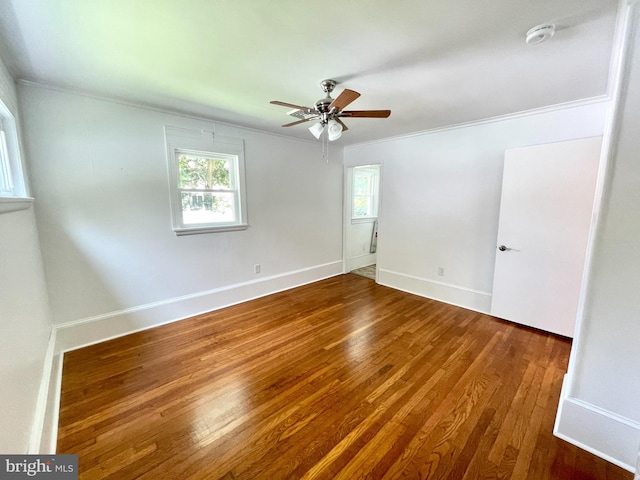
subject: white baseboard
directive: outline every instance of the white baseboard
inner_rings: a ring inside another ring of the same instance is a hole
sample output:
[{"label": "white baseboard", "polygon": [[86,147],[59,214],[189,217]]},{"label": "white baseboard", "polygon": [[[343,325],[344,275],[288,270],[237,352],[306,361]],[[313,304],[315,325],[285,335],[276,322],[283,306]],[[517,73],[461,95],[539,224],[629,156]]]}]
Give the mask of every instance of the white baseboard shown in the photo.
[{"label": "white baseboard", "polygon": [[55,452],[56,448],[63,356],[65,352],[121,336],[173,322],[314,282],[343,273],[343,261],[337,261],[325,264],[298,270],[176,298],[57,325],[53,327],[43,373],[34,425],[30,442],[29,453],[51,454]]},{"label": "white baseboard", "polygon": [[51,389],[51,375],[54,365],[54,355],[56,339],[56,329],[52,328],[50,334],[43,364],[43,369],[36,404],[28,449],[28,454],[36,454],[41,453],[41,445],[46,422],[49,393]]},{"label": "white baseboard", "polygon": [[344,273],[343,272],[343,261],[335,261],[330,263],[241,283],[183,296],[65,323],[54,327],[57,331],[56,354],[79,348],[128,334],[180,320],[271,294]]},{"label": "white baseboard", "polygon": [[51,366],[49,385],[45,408],[45,415],[39,435],[39,451],[33,453],[46,454],[52,454],[56,453],[57,436],[62,376],[63,355],[59,354],[54,356]]},{"label": "white baseboard", "polygon": [[640,446],[640,424],[566,394],[565,387],[567,383],[565,378],[554,428],[554,435],[618,466],[631,472],[636,472],[635,466]]},{"label": "white baseboard", "polygon": [[376,254],[375,253],[371,254],[367,254],[354,257],[347,259],[347,271],[351,271],[359,268],[375,264],[376,262]]},{"label": "white baseboard", "polygon": [[491,302],[491,293],[474,290],[454,285],[383,269],[379,268],[377,281],[379,284],[421,296],[486,314],[490,314]]}]

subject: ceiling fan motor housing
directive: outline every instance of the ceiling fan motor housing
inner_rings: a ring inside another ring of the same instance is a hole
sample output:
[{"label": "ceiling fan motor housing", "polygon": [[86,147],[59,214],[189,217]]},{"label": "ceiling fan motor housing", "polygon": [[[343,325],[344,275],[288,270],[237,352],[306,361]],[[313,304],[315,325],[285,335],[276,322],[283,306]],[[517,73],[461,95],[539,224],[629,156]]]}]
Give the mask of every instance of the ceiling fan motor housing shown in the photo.
[{"label": "ceiling fan motor housing", "polygon": [[333,101],[333,99],[329,97],[325,97],[325,98],[318,100],[315,104],[315,109],[322,113],[328,112],[329,111],[329,107]]},{"label": "ceiling fan motor housing", "polygon": [[330,119],[330,115],[329,108],[333,101],[330,95],[334,89],[337,83],[335,80],[328,79],[321,81],[321,86],[322,90],[326,93],[325,97],[317,101],[314,105],[316,110],[320,113],[322,117],[321,122],[326,123]]}]

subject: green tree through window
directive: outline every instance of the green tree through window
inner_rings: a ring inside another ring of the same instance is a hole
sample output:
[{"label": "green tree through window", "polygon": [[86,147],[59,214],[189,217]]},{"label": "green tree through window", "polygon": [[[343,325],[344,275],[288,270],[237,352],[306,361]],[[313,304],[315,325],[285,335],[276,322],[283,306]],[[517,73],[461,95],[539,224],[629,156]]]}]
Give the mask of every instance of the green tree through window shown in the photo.
[{"label": "green tree through window", "polygon": [[179,158],[180,188],[207,189],[230,189],[230,178],[228,161],[225,159],[207,158],[181,154]]},{"label": "green tree through window", "polygon": [[178,158],[182,204],[183,211],[188,210],[198,210],[202,209],[223,214],[231,208],[228,195],[216,195],[215,191],[227,191],[232,189],[229,161],[225,159],[213,158],[184,154],[180,154]]},{"label": "green tree through window", "polygon": [[352,218],[365,218],[377,216],[378,201],[379,167],[375,166],[362,166],[354,167],[353,174]]},{"label": "green tree through window", "polygon": [[171,200],[172,229],[177,236],[243,230],[248,229],[245,187],[244,139],[220,135],[208,130],[195,130],[165,125],[165,134],[168,169],[169,188]]}]

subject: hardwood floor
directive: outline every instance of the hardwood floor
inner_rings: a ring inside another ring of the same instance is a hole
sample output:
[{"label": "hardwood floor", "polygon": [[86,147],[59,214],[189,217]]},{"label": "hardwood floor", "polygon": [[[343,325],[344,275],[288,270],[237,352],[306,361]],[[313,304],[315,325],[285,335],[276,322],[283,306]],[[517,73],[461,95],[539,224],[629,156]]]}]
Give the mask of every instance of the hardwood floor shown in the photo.
[{"label": "hardwood floor", "polygon": [[363,276],[370,279],[375,280],[376,276],[376,266],[375,264],[363,267],[351,271],[350,273],[358,275]]},{"label": "hardwood floor", "polygon": [[58,445],[58,453],[78,453],[81,479],[99,479],[375,479],[632,479],[629,473],[552,436],[552,428],[570,348],[568,340],[504,322],[491,317],[383,287],[367,279],[349,274],[67,353],[64,362]]}]

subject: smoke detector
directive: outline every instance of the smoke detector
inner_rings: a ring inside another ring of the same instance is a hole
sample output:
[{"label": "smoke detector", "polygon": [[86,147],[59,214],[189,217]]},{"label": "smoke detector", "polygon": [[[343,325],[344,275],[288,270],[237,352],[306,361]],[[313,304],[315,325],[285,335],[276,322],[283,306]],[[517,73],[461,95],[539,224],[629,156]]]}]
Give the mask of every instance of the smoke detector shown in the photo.
[{"label": "smoke detector", "polygon": [[526,43],[530,45],[535,45],[543,42],[549,39],[554,35],[555,31],[555,26],[551,24],[543,24],[532,28],[527,32],[526,37]]}]

